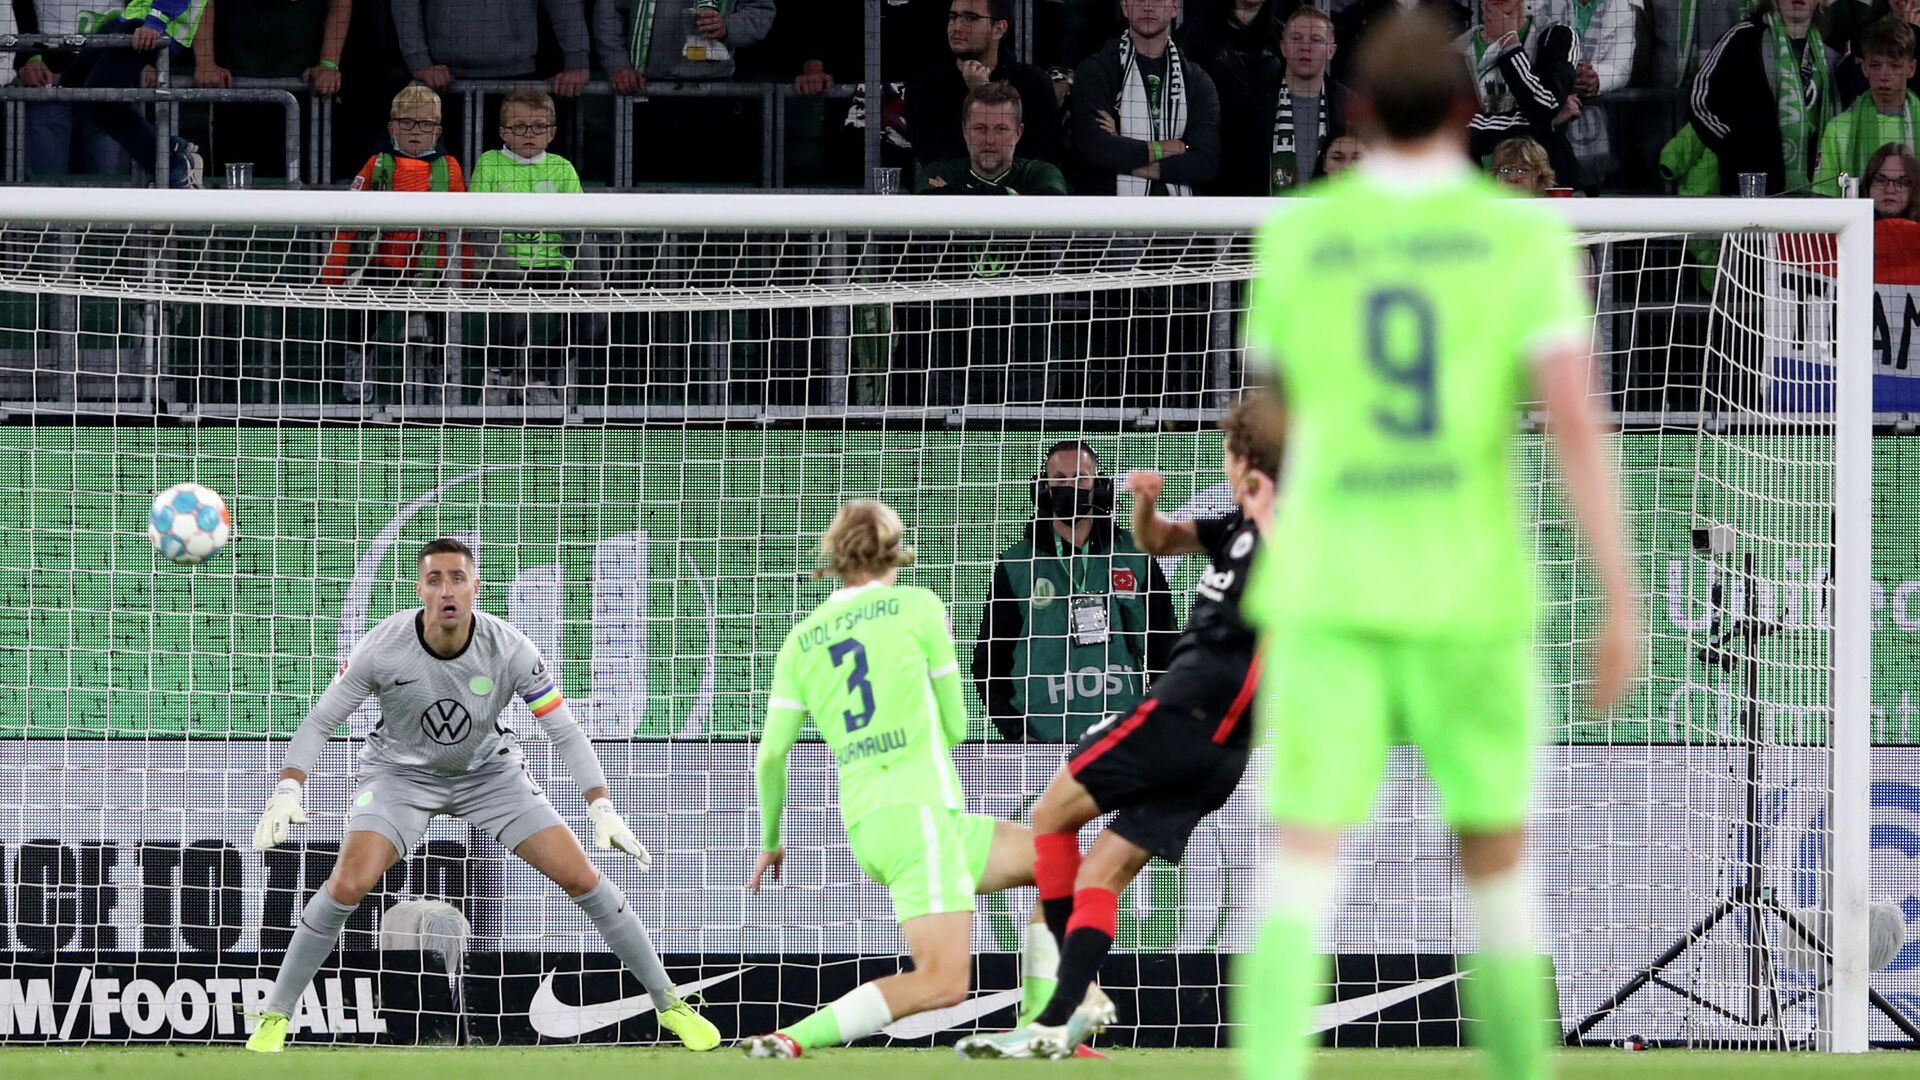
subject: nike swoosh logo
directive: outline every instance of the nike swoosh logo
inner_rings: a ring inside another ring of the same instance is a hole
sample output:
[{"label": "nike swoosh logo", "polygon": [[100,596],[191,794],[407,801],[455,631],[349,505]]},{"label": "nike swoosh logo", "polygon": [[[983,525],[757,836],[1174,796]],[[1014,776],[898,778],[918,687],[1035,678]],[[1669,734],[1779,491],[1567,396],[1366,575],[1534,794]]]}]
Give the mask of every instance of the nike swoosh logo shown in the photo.
[{"label": "nike swoosh logo", "polygon": [[[560,1001],[551,989],[557,972],[549,972],[540,985],[528,1007],[527,1015],[530,1026],[541,1036],[558,1039],[575,1038],[654,1010],[652,998],[644,994],[601,1003],[574,1005]],[[679,987],[678,991],[683,998],[739,976],[747,969],[743,968],[733,972],[700,980]]]},{"label": "nike swoosh logo", "polygon": [[1311,1033],[1317,1034],[1366,1017],[1459,980],[1466,973],[1457,972],[1443,977],[1417,982],[1388,990],[1332,1002],[1317,1008]]},{"label": "nike swoosh logo", "polygon": [[926,1037],[980,1018],[1019,1002],[1022,996],[1022,990],[1013,989],[980,995],[958,1005],[913,1015],[894,1022],[882,1029],[883,1033],[895,1038],[914,1039]]},{"label": "nike swoosh logo", "polygon": [[411,684],[418,681],[417,677],[416,679],[404,680],[405,681],[398,680],[394,681],[393,686],[397,687]]}]

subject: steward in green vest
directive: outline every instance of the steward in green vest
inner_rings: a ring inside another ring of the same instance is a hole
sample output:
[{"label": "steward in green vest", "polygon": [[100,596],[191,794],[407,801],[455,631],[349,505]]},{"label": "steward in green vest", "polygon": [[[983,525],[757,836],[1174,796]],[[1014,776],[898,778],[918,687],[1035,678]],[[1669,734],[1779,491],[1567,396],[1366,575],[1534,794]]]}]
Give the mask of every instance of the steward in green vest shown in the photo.
[{"label": "steward in green vest", "polygon": [[1127,713],[1145,697],[1149,675],[1163,672],[1179,631],[1169,588],[1156,560],[1140,551],[1129,531],[1114,522],[1113,479],[1099,475],[1097,455],[1079,439],[1052,445],[1032,486],[1035,515],[1020,539],[999,555],[973,656],[972,674],[989,718],[1006,740],[1071,744],[1109,713]]}]

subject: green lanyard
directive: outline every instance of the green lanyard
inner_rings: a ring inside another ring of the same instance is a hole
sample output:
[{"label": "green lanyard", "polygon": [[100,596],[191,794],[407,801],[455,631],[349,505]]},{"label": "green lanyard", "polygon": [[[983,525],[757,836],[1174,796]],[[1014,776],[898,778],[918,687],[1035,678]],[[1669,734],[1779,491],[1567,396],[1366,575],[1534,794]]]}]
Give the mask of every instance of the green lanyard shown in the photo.
[{"label": "green lanyard", "polygon": [[[1077,548],[1070,547],[1068,556],[1057,559],[1062,563],[1069,590],[1070,596],[1091,596],[1096,595],[1091,591],[1090,574],[1095,557],[1090,539],[1084,553]],[[1084,566],[1088,572],[1081,574],[1078,582],[1075,581],[1074,568],[1076,564]]]}]

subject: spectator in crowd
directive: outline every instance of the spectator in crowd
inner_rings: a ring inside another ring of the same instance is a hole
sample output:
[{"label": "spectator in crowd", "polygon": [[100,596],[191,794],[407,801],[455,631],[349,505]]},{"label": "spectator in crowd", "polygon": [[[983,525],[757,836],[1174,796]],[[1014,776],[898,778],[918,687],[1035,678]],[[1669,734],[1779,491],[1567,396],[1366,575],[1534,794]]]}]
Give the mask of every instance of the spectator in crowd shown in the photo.
[{"label": "spectator in crowd", "polygon": [[[614,92],[628,96],[642,91],[650,80],[681,82],[725,81],[736,77],[742,52],[766,39],[777,14],[771,0],[594,0],[594,40]],[[635,121],[657,145],[681,148],[673,154],[643,155],[636,161],[638,179],[649,182],[757,184],[759,175],[761,106],[758,101],[720,97],[661,97],[645,104]]]},{"label": "spectator in crowd", "polygon": [[211,88],[227,88],[235,75],[245,78],[301,78],[319,95],[334,96],[341,87],[341,61],[351,19],[352,0],[275,0],[270,4],[240,0],[207,0],[194,53],[196,86]]},{"label": "spectator in crowd", "polygon": [[[1326,79],[1328,64],[1335,52],[1333,21],[1323,12],[1310,6],[1296,6],[1286,18],[1275,25],[1272,41],[1279,54],[1241,51],[1244,38],[1233,38],[1234,45],[1216,52],[1209,67],[1221,104],[1221,162],[1208,194],[1254,196],[1276,195],[1315,177],[1321,148],[1345,129],[1344,90]],[[1295,130],[1304,123],[1310,130]]]},{"label": "spectator in crowd", "polygon": [[1349,134],[1335,137],[1322,152],[1319,175],[1329,177],[1339,174],[1360,163],[1366,155],[1365,143],[1356,135]]},{"label": "spectator in crowd", "polygon": [[[806,96],[824,93],[835,85],[863,83],[866,73],[863,5],[822,3],[818,0],[780,0],[779,30],[789,53],[798,57],[794,86],[796,94]],[[884,82],[904,84],[912,75],[952,59],[942,35],[952,6],[949,0],[885,0],[881,6],[881,77]]]},{"label": "spectator in crowd", "polygon": [[[404,87],[390,103],[389,146],[371,157],[351,182],[352,191],[466,191],[465,178],[459,164],[439,143],[443,114],[439,94],[417,82]],[[465,264],[464,253],[451,250],[459,241],[450,233],[385,230],[367,235],[343,229],[336,234],[319,276],[323,284],[389,285],[408,282],[430,284]],[[329,339],[346,343],[344,370],[337,381],[343,401],[352,404],[364,399],[370,351],[375,366],[403,365],[399,381],[438,386],[439,377],[414,358],[430,352],[438,355],[444,319],[421,313],[377,312],[348,308],[332,320],[342,328],[329,330]]]},{"label": "spectator in crowd", "polygon": [[1038,68],[1012,58],[1007,36],[1011,28],[1014,0],[951,0],[945,36],[952,58],[915,74],[907,83],[905,101],[907,129],[918,168],[962,157],[970,151],[962,130],[963,104],[972,92],[992,81],[1007,84],[1018,93],[1027,127],[1020,139],[1023,158],[1056,163],[1061,159],[1064,137],[1051,79]]},{"label": "spectator in crowd", "polygon": [[632,94],[642,91],[648,79],[687,81],[717,81],[731,79],[737,71],[736,50],[761,43],[773,26],[775,11],[773,0],[617,0],[595,0],[592,29],[595,45],[615,93]]},{"label": "spectator in crowd", "polygon": [[[1830,0],[1818,19],[1824,39],[1843,56],[1858,55],[1862,33],[1872,24],[1891,12],[1888,0]],[[1849,81],[1845,64],[1836,73],[1839,100],[1850,104],[1864,89],[1864,84]]]},{"label": "spectator in crowd", "polygon": [[1465,31],[1471,23],[1470,6],[1457,0],[1352,0],[1334,13],[1338,48],[1331,71],[1331,78],[1344,84],[1349,80],[1348,66],[1357,53],[1359,44],[1371,23],[1403,10],[1417,8],[1442,21],[1457,31]]},{"label": "spectator in crowd", "polygon": [[1849,109],[1830,119],[1821,135],[1820,150],[1815,169],[1815,190],[1824,196],[1840,196],[1839,176],[1863,177],[1866,160],[1888,143],[1912,144],[1920,117],[1920,98],[1907,88],[1916,66],[1913,54],[1915,32],[1906,22],[1892,16],[1867,28],[1861,36],[1860,48],[1851,62],[1863,71],[1869,88]]},{"label": "spectator in crowd", "polygon": [[[206,0],[129,0],[118,20],[98,25],[95,32],[104,35],[132,34],[132,47],[84,48],[60,75],[60,86],[93,89],[131,89],[143,86],[149,55],[162,48],[169,49],[170,70],[186,71],[187,52],[193,44],[200,15]],[[77,104],[74,113],[77,128],[91,127],[105,133],[134,161],[152,161],[157,134],[144,106],[118,102]],[[174,135],[170,141],[167,187],[199,188],[203,162],[195,145]]]},{"label": "spectator in crowd", "polygon": [[1174,35],[1186,53],[1213,73],[1216,60],[1224,53],[1233,53],[1243,57],[1263,54],[1277,59],[1276,44],[1281,38],[1284,22],[1301,4],[1303,0],[1186,0],[1182,20]]},{"label": "spectator in crowd", "polygon": [[1116,0],[1033,0],[1034,27],[1032,38],[1034,49],[1033,62],[1045,69],[1069,73],[1124,28]]},{"label": "spectator in crowd", "polygon": [[1278,13],[1299,6],[1295,0],[1245,0],[1188,0],[1183,20],[1174,37],[1189,58],[1199,62],[1214,82],[1220,110],[1221,157],[1214,179],[1202,190],[1213,195],[1266,195],[1269,189],[1267,146],[1272,138],[1274,102],[1287,71],[1280,51],[1285,19]]},{"label": "spectator in crowd", "polygon": [[[779,0],[781,17],[777,24],[778,45],[790,58],[786,69],[797,71],[793,84],[797,95],[807,97],[822,94],[842,83],[856,87],[848,104],[809,109],[803,103],[790,111],[790,124],[821,124],[823,169],[837,182],[866,184],[864,145],[869,108],[863,5],[812,0]],[[888,0],[880,5],[880,122],[881,165],[904,168],[912,165],[913,153],[905,117],[905,80],[953,59],[943,37],[951,0]],[[858,166],[856,171],[823,168],[828,160]]]},{"label": "spectator in crowd", "polygon": [[1566,129],[1571,151],[1587,184],[1600,185],[1612,180],[1618,166],[1608,140],[1608,107],[1591,99],[1624,88],[1632,74],[1643,0],[1541,0],[1533,16],[1540,26],[1567,26],[1574,36],[1574,66],[1573,91],[1581,103],[1581,113]]},{"label": "spectator in crowd", "polygon": [[[270,5],[253,0],[208,0],[196,37],[194,83],[201,88],[228,88],[236,78],[304,79],[316,95],[334,96],[341,88],[341,61],[351,19],[352,0],[275,0]],[[276,162],[284,160],[286,152],[281,110],[272,104],[215,105],[211,123],[221,136],[211,148],[221,161]]]},{"label": "spectator in crowd", "polygon": [[[1915,59],[1920,62],[1920,0],[1873,0],[1870,8],[1856,0],[1850,0],[1856,7],[1852,9],[1862,21],[1858,31],[1845,41],[1851,42],[1850,51],[1856,56],[1860,54],[1859,39],[1865,28],[1890,17],[1907,24],[1915,33]],[[1841,100],[1851,101],[1867,91],[1864,75],[1855,65],[1843,65],[1838,83]],[[1909,80],[1908,88],[1920,94],[1920,67]],[[1831,19],[1827,37],[1829,41],[1842,42],[1841,38],[1832,31]]]},{"label": "spectator in crowd", "polygon": [[1920,164],[1911,148],[1902,143],[1889,143],[1875,151],[1864,168],[1863,191],[1873,200],[1875,219],[1899,218],[1909,220],[1920,220],[1920,201],[1916,200],[1916,184],[1920,184]]},{"label": "spectator in crowd", "polygon": [[[510,92],[501,103],[498,130],[503,148],[484,152],[474,165],[468,187],[474,192],[547,193],[581,193],[582,187],[574,167],[565,157],[547,151],[558,127],[554,101],[539,88],[523,87]],[[566,314],[493,313],[488,316],[488,382],[496,386],[525,386],[524,403],[531,405],[556,405],[562,402],[560,390],[566,386]],[[563,286],[574,266],[567,235],[550,232],[505,232],[484,249],[489,280],[498,285],[552,288]],[[530,338],[537,328],[541,341],[529,349]]]},{"label": "spectator in crowd", "polygon": [[1744,18],[1746,4],[1741,0],[1647,0],[1647,13],[1653,29],[1650,35],[1653,54],[1649,64],[1651,78],[1656,85],[1689,88],[1711,49],[1725,32]]},{"label": "spectator in crowd", "polygon": [[[76,124],[76,105],[64,102],[31,102],[25,106],[25,149],[28,177],[43,184],[72,175],[127,177],[132,163],[127,153],[103,131]],[[6,8],[9,17],[16,17],[19,33],[66,34],[91,34],[114,21],[113,15],[96,13],[93,0],[16,0]],[[53,87],[74,55],[71,51],[25,49],[17,56],[16,85],[26,88]],[[149,158],[153,151],[149,146],[144,156]]]},{"label": "spectator in crowd", "polygon": [[387,127],[392,96],[413,81],[399,44],[399,34],[390,0],[351,0],[353,11],[341,60],[340,84],[334,112],[335,121],[333,167],[341,180],[350,180],[356,163],[390,145]]},{"label": "spectator in crowd", "polygon": [[1562,176],[1578,175],[1564,127],[1580,115],[1581,101],[1573,89],[1576,75],[1575,42],[1572,28],[1562,25],[1538,26],[1526,16],[1524,0],[1482,0],[1483,22],[1464,33],[1455,41],[1473,75],[1480,106],[1469,125],[1469,152],[1477,159],[1484,159],[1498,143],[1516,135],[1528,135],[1545,146]]},{"label": "spectator in crowd", "polygon": [[1220,157],[1219,104],[1211,78],[1170,40],[1170,28],[1180,9],[1180,0],[1123,0],[1122,9],[1129,29],[1080,64],[1074,75],[1074,137],[1086,169],[1085,192],[1132,196],[1191,195],[1195,186],[1213,180]]},{"label": "spectator in crowd", "polygon": [[[390,146],[370,158],[351,182],[352,191],[467,191],[465,177],[458,161],[441,147],[442,109],[439,94],[418,82],[402,89],[392,101],[388,126]],[[322,283],[340,284],[356,274],[375,280],[436,279],[451,265],[445,236],[404,231],[383,231],[366,240],[349,231],[336,236],[321,273]]]},{"label": "spectator in crowd", "polygon": [[1540,196],[1554,186],[1557,178],[1544,147],[1531,138],[1522,136],[1505,140],[1496,146],[1490,158],[1489,167],[1494,179],[1529,195]]},{"label": "spectator in crowd", "polygon": [[1127,713],[1144,698],[1147,673],[1163,671],[1178,630],[1170,593],[1157,561],[1141,553],[1129,530],[1114,521],[1113,478],[1101,474],[1097,456],[1086,442],[1069,439],[1051,445],[1030,488],[1036,514],[1020,540],[999,554],[972,659],[972,675],[990,720],[1008,741],[1074,743],[1105,715]]},{"label": "spectator in crowd", "polygon": [[917,191],[923,194],[978,195],[1066,195],[1065,179],[1054,164],[1016,156],[1016,147],[1024,143],[1023,110],[1025,96],[1008,83],[991,81],[973,88],[961,104],[966,157],[929,163],[920,170]]},{"label": "spectator in crowd", "polygon": [[1694,80],[1688,104],[1692,129],[1717,159],[1721,194],[1738,194],[1741,173],[1765,173],[1767,195],[1804,191],[1811,181],[1821,132],[1836,108],[1833,73],[1837,59],[1813,23],[1823,0],[1760,0],[1749,17],[1728,30],[1718,41]]},{"label": "spectator in crowd", "polygon": [[583,0],[391,0],[398,40],[406,64],[416,81],[434,91],[444,90],[461,78],[524,80],[535,79],[540,38],[537,9],[544,8],[562,57],[562,69],[549,80],[555,96],[577,97],[589,81],[590,39]]},{"label": "spectator in crowd", "polygon": [[[1316,176],[1322,148],[1346,132],[1346,88],[1326,78],[1327,67],[1335,51],[1335,32],[1331,18],[1317,8],[1302,5],[1284,23],[1281,42],[1285,66],[1284,78],[1274,91],[1259,145],[1266,147],[1263,174],[1266,191],[1257,193],[1282,194]],[[1223,160],[1232,153],[1223,149]]]},{"label": "spectator in crowd", "polygon": [[[565,157],[547,151],[557,131],[555,103],[547,93],[535,87],[521,87],[509,93],[501,103],[498,130],[503,148],[485,151],[476,162],[467,189],[474,192],[547,193],[581,193],[582,187],[574,166]],[[503,233],[497,250],[498,260],[492,268],[493,275],[520,278],[563,275],[573,267],[561,234],[552,232]]]}]

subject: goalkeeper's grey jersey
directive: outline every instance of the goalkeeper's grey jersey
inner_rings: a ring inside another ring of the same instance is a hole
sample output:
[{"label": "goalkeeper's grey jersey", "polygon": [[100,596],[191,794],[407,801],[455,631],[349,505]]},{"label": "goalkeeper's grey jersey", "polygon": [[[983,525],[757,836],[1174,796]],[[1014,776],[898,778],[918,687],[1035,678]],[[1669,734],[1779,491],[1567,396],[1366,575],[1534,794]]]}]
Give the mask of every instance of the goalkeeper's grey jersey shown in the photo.
[{"label": "goalkeeper's grey jersey", "polygon": [[552,669],[527,637],[500,618],[475,610],[467,647],[451,657],[439,657],[425,646],[421,609],[403,610],[381,621],[359,641],[334,680],[311,711],[290,745],[285,765],[309,772],[326,740],[371,695],[378,699],[380,717],[359,755],[364,765],[454,775],[519,766],[522,754],[507,711],[518,697],[541,722],[583,790],[606,785],[591,747],[567,707]]}]

